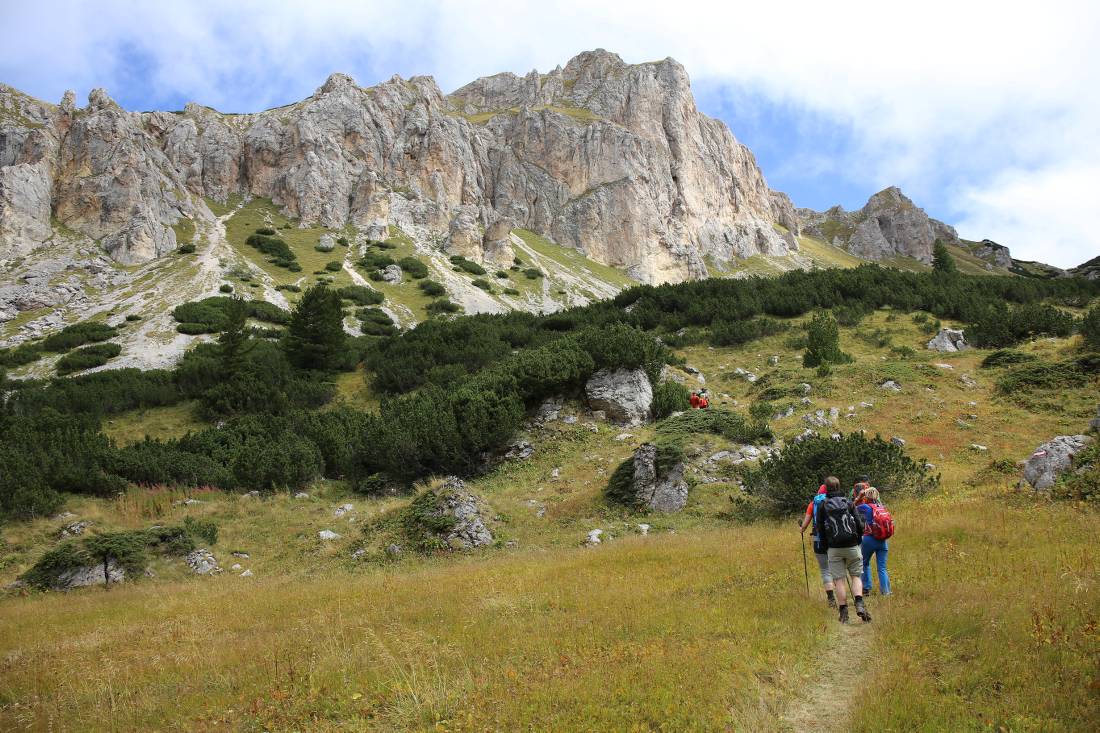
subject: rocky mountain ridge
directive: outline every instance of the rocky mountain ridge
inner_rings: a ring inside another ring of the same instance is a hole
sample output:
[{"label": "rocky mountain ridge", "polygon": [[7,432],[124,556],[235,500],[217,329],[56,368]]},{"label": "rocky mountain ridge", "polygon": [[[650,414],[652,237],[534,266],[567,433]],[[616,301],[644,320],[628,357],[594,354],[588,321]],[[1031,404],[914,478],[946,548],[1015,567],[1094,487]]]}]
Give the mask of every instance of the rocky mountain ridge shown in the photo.
[{"label": "rocky mountain ridge", "polygon": [[708,259],[721,264],[756,254],[785,255],[798,246],[772,225],[798,226],[788,198],[770,191],[751,153],[720,122],[697,112],[685,69],[672,59],[628,66],[615,54],[600,50],[583,53],[548,74],[502,74],[477,80],[446,97],[431,77],[398,78],[364,89],[346,75],[334,74],[313,95],[302,102],[253,114],[229,115],[192,103],[181,112],[125,112],[102,89],[92,91],[87,107],[77,108],[70,93],[55,107],[4,86],[0,96],[0,257],[22,256],[49,241],[57,223],[97,241],[120,264],[142,264],[176,247],[173,224],[210,217],[202,198],[223,202],[232,195],[267,197],[304,224],[373,229],[395,224],[456,254],[492,262],[510,261],[507,233],[516,226],[535,231],[650,283],[706,277]]}]

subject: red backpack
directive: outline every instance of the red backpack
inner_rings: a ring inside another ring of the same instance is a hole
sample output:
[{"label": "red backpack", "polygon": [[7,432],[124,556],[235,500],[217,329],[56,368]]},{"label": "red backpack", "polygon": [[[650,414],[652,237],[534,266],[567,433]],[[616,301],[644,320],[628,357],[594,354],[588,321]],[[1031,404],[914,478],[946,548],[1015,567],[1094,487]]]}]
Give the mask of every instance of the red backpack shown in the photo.
[{"label": "red backpack", "polygon": [[885,506],[881,504],[872,504],[872,522],[870,528],[870,533],[873,538],[880,540],[886,540],[892,537],[895,531],[894,521],[891,514]]}]

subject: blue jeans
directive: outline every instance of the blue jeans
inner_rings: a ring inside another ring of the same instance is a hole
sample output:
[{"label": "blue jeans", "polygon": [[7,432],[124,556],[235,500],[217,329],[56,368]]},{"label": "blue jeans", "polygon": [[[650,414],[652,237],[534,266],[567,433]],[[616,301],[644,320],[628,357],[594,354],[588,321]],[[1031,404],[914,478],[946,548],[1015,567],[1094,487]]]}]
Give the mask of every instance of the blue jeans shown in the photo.
[{"label": "blue jeans", "polygon": [[887,568],[888,545],[886,540],[879,540],[869,535],[865,535],[862,540],[863,571],[862,578],[864,593],[868,593],[871,589],[870,564],[872,554],[876,555],[876,565],[879,582],[879,592],[887,596],[890,592],[889,578]]}]

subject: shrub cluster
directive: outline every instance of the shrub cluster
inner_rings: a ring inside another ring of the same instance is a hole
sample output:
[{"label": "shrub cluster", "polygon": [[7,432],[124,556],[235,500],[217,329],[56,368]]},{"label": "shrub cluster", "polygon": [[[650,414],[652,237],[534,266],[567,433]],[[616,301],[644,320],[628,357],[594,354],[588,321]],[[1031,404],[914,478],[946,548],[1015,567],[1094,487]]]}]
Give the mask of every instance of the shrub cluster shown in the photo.
[{"label": "shrub cluster", "polygon": [[675,412],[685,411],[690,408],[690,392],[687,387],[673,380],[669,380],[658,383],[654,390],[652,405],[652,412],[655,419],[665,418]]},{"label": "shrub cluster", "polygon": [[[216,296],[197,301],[186,302],[174,308],[172,312],[173,318],[178,322],[177,329],[180,333],[191,334],[217,333],[223,331],[228,327],[229,321],[227,310],[234,299],[226,296]],[[281,325],[288,323],[290,319],[290,313],[269,302],[258,300],[246,301],[247,316],[263,322]]]},{"label": "shrub cluster", "polygon": [[446,289],[442,284],[430,279],[423,279],[417,285],[424,294],[433,297],[442,296],[446,294]]},{"label": "shrub cluster", "polygon": [[403,272],[407,274],[414,279],[421,279],[426,277],[429,273],[427,265],[417,258],[409,255],[398,260],[397,264],[402,268]]},{"label": "shrub cluster", "polygon": [[153,527],[148,529],[94,534],[81,539],[67,541],[44,554],[21,578],[27,584],[40,589],[48,589],[54,586],[60,576],[67,572],[89,567],[114,565],[123,569],[128,578],[140,578],[148,559],[148,552],[155,551],[169,555],[183,555],[195,549],[197,539],[206,544],[215,544],[217,539],[217,526],[210,522],[187,517],[182,525]]},{"label": "shrub cluster", "polygon": [[[269,257],[271,262],[277,266],[293,271],[301,271],[295,254],[284,240],[273,235],[274,231],[269,228],[262,228],[247,238],[246,243]],[[271,232],[271,234],[265,234],[261,232]]]},{"label": "shrub cluster", "polygon": [[450,262],[458,269],[474,275],[481,276],[488,273],[482,266],[459,255],[454,255],[449,258]]},{"label": "shrub cluster", "polygon": [[360,306],[369,306],[381,304],[384,300],[384,294],[380,292],[364,286],[356,285],[341,287],[337,292],[342,299],[349,300]]},{"label": "shrub cluster", "polygon": [[994,304],[986,308],[967,329],[967,336],[972,344],[979,347],[1004,347],[1011,346],[1034,336],[1043,335],[1065,337],[1070,335],[1074,328],[1074,320],[1071,315],[1053,306],[1040,303],[1028,303],[1009,308],[1003,304]]},{"label": "shrub cluster", "polygon": [[901,448],[876,436],[868,439],[860,433],[849,433],[838,440],[828,437],[812,436],[788,445],[778,454],[764,460],[757,468],[748,470],[744,476],[746,489],[769,513],[777,515],[803,510],[826,476],[833,475],[840,479],[843,486],[852,486],[859,475],[866,474],[887,500],[892,496],[921,494],[937,486],[940,477],[929,475],[924,463],[911,460]]},{"label": "shrub cluster", "polygon": [[66,354],[59,359],[56,366],[57,373],[63,376],[71,373],[104,365],[112,358],[118,356],[121,352],[121,346],[115,343],[100,343],[77,349]]}]

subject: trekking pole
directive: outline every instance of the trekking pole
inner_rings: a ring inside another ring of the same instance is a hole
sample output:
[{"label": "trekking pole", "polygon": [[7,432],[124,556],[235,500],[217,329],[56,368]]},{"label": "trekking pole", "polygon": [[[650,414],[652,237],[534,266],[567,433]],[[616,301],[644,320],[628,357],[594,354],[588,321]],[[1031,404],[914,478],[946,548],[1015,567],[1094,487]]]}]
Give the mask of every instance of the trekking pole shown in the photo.
[{"label": "trekking pole", "polygon": [[807,558],[805,546],[805,538],[804,533],[800,533],[802,548],[802,552],[804,563],[804,571],[806,590],[807,597],[810,597],[810,590],[808,576],[808,571]]}]

